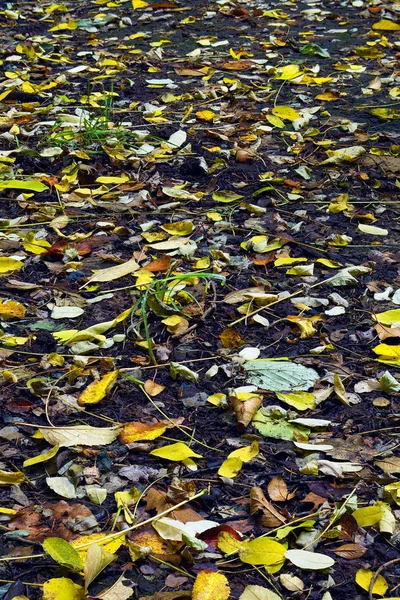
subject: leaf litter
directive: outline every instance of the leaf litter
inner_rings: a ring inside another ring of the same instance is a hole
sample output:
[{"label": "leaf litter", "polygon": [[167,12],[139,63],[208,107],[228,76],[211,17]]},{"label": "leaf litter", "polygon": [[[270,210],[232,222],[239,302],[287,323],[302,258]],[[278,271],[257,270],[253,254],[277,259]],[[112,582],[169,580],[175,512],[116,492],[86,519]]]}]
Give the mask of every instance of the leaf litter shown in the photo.
[{"label": "leaf litter", "polygon": [[0,278],[0,341],[2,410],[0,457],[1,594],[7,599],[79,600],[83,598],[174,600],[309,598],[313,600],[373,597],[398,598],[400,489],[399,419],[400,291],[398,240],[400,153],[398,118],[399,5],[364,0],[259,2],[126,0],[67,2],[3,3],[0,96]]}]

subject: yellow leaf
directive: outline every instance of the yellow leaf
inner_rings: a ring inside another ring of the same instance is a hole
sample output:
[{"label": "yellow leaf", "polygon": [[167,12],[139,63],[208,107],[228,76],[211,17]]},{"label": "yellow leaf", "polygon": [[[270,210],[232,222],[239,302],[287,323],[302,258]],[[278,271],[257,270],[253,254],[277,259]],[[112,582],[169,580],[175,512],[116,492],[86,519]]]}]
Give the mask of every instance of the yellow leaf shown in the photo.
[{"label": "yellow leaf", "polygon": [[289,316],[285,318],[297,326],[300,331],[300,339],[308,339],[314,336],[317,332],[314,327],[313,323],[322,320],[317,316],[306,318],[308,317],[293,316]]},{"label": "yellow leaf", "polygon": [[243,466],[243,462],[240,458],[236,457],[228,457],[221,465],[218,471],[218,475],[228,478],[232,479],[237,476]]},{"label": "yellow leaf", "polygon": [[189,235],[192,233],[194,226],[191,221],[178,221],[172,223],[166,224],[161,226],[161,230],[162,229],[171,235],[184,236]]},{"label": "yellow leaf", "polygon": [[280,117],[275,115],[267,114],[266,117],[267,121],[272,125],[279,128],[283,128],[285,126],[284,123]]},{"label": "yellow leaf", "polygon": [[295,264],[307,262],[307,258],[298,257],[300,258],[283,257],[279,258],[274,261],[274,267],[293,265]]},{"label": "yellow leaf", "polygon": [[351,514],[355,519],[357,523],[360,527],[365,527],[372,526],[378,523],[383,516],[383,512],[378,505],[374,505],[357,509]]},{"label": "yellow leaf", "polygon": [[14,516],[19,512],[16,510],[3,507],[0,507],[0,515],[13,516]]},{"label": "yellow leaf", "polygon": [[[365,569],[361,569],[357,571],[355,579],[356,583],[363,589],[366,591],[369,591],[370,583],[374,575],[373,571]],[[378,576],[372,588],[372,593],[380,596],[384,596],[389,586],[383,576],[379,575]]]},{"label": "yellow leaf", "polygon": [[215,222],[219,222],[219,221],[223,220],[223,216],[219,213],[215,211],[211,211],[206,213],[207,218]]},{"label": "yellow leaf", "polygon": [[213,112],[209,110],[203,110],[201,111],[196,112],[196,115],[198,119],[203,120],[208,122],[213,121],[214,117],[218,116]]},{"label": "yellow leaf", "polygon": [[71,21],[67,22],[61,23],[60,24],[53,27],[49,29],[49,32],[52,32],[64,30],[73,30],[77,29],[78,25],[76,21]]},{"label": "yellow leaf", "polygon": [[[281,80],[290,80],[300,76],[302,72],[300,71],[300,67],[296,64],[289,64],[278,68],[276,74],[274,75],[274,79]],[[275,12],[274,10],[270,12]]]},{"label": "yellow leaf", "polygon": [[328,268],[332,268],[333,269],[338,268],[342,266],[339,262],[330,260],[328,259],[320,258],[316,260],[316,262]]},{"label": "yellow leaf", "polygon": [[56,562],[62,566],[75,571],[81,571],[83,567],[83,563],[76,549],[64,539],[56,537],[49,537],[43,543],[43,547],[46,553]]},{"label": "yellow leaf", "polygon": [[147,2],[144,0],[132,0],[132,6],[134,10],[146,8],[148,6],[148,2]]},{"label": "yellow leaf", "polygon": [[259,451],[259,446],[257,441],[255,441],[249,446],[239,448],[235,450],[229,454],[228,458],[239,458],[244,462],[248,462],[258,455]]},{"label": "yellow leaf", "polygon": [[297,391],[287,394],[276,392],[276,396],[282,401],[294,407],[299,410],[305,410],[314,409],[316,405],[315,401],[315,397],[312,393]]},{"label": "yellow leaf", "polygon": [[97,178],[96,181],[97,183],[108,184],[120,184],[128,182],[130,178],[128,175],[123,175],[119,176],[102,176]]},{"label": "yellow leaf", "polygon": [[284,106],[282,105],[280,106],[275,106],[272,110],[272,114],[277,117],[278,117],[283,120],[293,121],[296,119],[301,118],[301,117],[300,113],[296,110],[288,106]]},{"label": "yellow leaf", "polygon": [[400,25],[393,21],[387,19],[383,19],[373,24],[372,29],[382,31],[396,31],[400,30]]},{"label": "yellow leaf", "polygon": [[23,246],[26,251],[35,254],[42,254],[47,253],[47,248],[51,247],[51,244],[45,240],[36,240],[34,232],[29,232],[25,237],[23,241]]},{"label": "yellow leaf", "polygon": [[216,572],[205,570],[198,573],[192,589],[192,600],[228,600],[230,593],[230,589],[227,578],[223,574]]},{"label": "yellow leaf", "polygon": [[340,94],[336,92],[328,91],[323,93],[316,96],[315,99],[318,100],[328,101],[329,102],[336,101],[340,98]]},{"label": "yellow leaf", "polygon": [[0,319],[4,320],[15,319],[20,319],[24,317],[26,312],[26,308],[20,303],[16,301],[12,300],[4,299],[0,299]]},{"label": "yellow leaf", "polygon": [[95,404],[99,402],[106,397],[108,393],[112,388],[114,386],[118,376],[119,370],[115,370],[105,375],[99,380],[93,382],[82,392],[78,398],[78,404],[81,405],[91,404]]},{"label": "yellow leaf", "polygon": [[140,267],[133,258],[128,261],[124,263],[111,267],[97,271],[86,283],[83,287],[95,282],[108,282],[123,277],[132,273],[140,268]]},{"label": "yellow leaf", "polygon": [[25,479],[25,475],[21,472],[17,471],[18,472],[8,472],[0,470],[0,486],[10,485],[14,485],[18,484],[23,483]]},{"label": "yellow leaf", "polygon": [[12,258],[6,257],[2,256],[4,257],[0,257],[0,276],[4,274],[7,274],[13,271],[21,269],[24,265],[24,263],[23,262]]},{"label": "yellow leaf", "polygon": [[63,578],[56,578],[46,581],[43,586],[43,595],[42,600],[81,600],[85,594],[83,587],[74,583],[71,579],[62,577]]},{"label": "yellow leaf", "polygon": [[373,352],[379,355],[378,361],[387,364],[400,365],[400,345],[393,346],[383,343],[373,348]]},{"label": "yellow leaf", "polygon": [[183,442],[178,442],[173,444],[161,447],[150,452],[150,454],[170,461],[183,461],[191,457],[202,458],[202,455],[196,453]]},{"label": "yellow leaf", "polygon": [[391,326],[395,324],[400,324],[400,309],[393,309],[395,310],[390,310],[380,313],[373,315],[374,319],[381,324],[385,325],[389,325]]},{"label": "yellow leaf", "polygon": [[0,189],[13,189],[25,191],[43,192],[49,189],[46,185],[37,180],[5,180],[0,183]]},{"label": "yellow leaf", "polygon": [[167,424],[159,423],[148,424],[139,422],[131,422],[124,425],[123,431],[120,435],[120,439],[122,443],[127,444],[139,441],[150,441],[155,439],[164,434],[167,428]]},{"label": "yellow leaf", "polygon": [[286,549],[282,544],[270,539],[261,537],[253,540],[244,542],[238,549],[240,559],[245,563],[253,565],[261,565],[274,566],[279,565],[285,561],[284,556]]},{"label": "yellow leaf", "polygon": [[194,268],[199,269],[207,269],[210,265],[210,258],[207,256],[197,260],[194,265]]},{"label": "yellow leaf", "polygon": [[221,532],[218,536],[218,548],[226,554],[234,553],[242,546],[244,542],[233,537],[230,533],[226,532]]},{"label": "yellow leaf", "polygon": [[83,563],[85,563],[89,547],[93,544],[95,544],[103,548],[109,553],[114,554],[119,549],[121,545],[125,543],[125,534],[121,531],[121,535],[108,539],[104,539],[107,534],[105,533],[93,533],[95,534],[81,536],[72,541],[71,544],[77,551],[80,556]]},{"label": "yellow leaf", "polygon": [[172,315],[162,320],[162,323],[166,325],[169,332],[175,335],[183,333],[188,329],[189,325],[189,321],[186,319],[178,315]]},{"label": "yellow leaf", "polygon": [[348,406],[350,403],[344,386],[340,377],[336,372],[334,375],[334,390],[337,396],[342,403],[343,404]]},{"label": "yellow leaf", "polygon": [[24,461],[23,466],[24,468],[28,467],[45,462],[46,462],[54,457],[57,453],[61,445],[57,444],[55,446],[46,452],[43,453],[37,456],[31,458]]}]

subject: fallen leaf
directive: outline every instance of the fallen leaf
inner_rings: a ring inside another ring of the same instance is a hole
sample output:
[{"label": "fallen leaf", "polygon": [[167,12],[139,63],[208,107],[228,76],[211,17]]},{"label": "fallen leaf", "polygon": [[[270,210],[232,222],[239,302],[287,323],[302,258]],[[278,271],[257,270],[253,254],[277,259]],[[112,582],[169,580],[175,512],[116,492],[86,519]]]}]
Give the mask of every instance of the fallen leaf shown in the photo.
[{"label": "fallen leaf", "polygon": [[331,558],[323,554],[319,553],[312,552],[304,550],[287,550],[284,555],[288,560],[296,566],[302,569],[309,570],[317,570],[326,569],[334,565],[335,561]]},{"label": "fallen leaf", "polygon": [[78,404],[82,406],[88,404],[96,404],[105,398],[114,386],[118,377],[119,371],[115,370],[108,373],[99,379],[93,382],[79,395],[78,400]]}]

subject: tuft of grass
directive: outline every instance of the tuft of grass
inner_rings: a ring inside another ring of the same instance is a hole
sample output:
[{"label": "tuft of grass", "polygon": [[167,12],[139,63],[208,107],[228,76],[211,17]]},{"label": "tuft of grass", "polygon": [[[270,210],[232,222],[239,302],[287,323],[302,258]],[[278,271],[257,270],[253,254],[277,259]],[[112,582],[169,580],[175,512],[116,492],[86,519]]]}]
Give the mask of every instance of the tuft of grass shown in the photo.
[{"label": "tuft of grass", "polygon": [[[173,299],[174,288],[195,278],[202,280],[206,282],[206,295],[208,290],[208,283],[213,280],[219,281],[223,284],[226,277],[209,272],[190,272],[179,274],[172,274],[173,266],[173,264],[163,278],[154,280],[142,293],[133,308],[131,319],[131,328],[136,331],[137,335],[145,339],[147,343],[148,353],[154,365],[157,362],[152,348],[153,344],[150,332],[150,327],[148,317],[149,311],[164,317],[174,314],[185,316],[184,308]],[[187,291],[186,295],[200,307],[199,303],[193,294]],[[136,326],[133,321],[139,311],[140,321],[139,330],[136,322]],[[143,326],[143,337],[140,333],[140,324]],[[164,301],[166,296],[168,299],[168,305]]]}]

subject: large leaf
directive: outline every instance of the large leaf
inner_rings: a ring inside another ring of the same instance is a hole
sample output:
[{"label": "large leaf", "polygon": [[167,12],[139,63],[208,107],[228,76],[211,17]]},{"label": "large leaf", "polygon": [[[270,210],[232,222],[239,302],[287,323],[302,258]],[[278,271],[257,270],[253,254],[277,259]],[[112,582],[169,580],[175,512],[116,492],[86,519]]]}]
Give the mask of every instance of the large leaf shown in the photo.
[{"label": "large leaf", "polygon": [[46,581],[43,585],[43,595],[42,600],[81,600],[85,594],[83,587],[74,583],[71,579],[62,577],[63,578],[56,578]]},{"label": "large leaf", "polygon": [[91,582],[112,562],[116,559],[115,555],[109,552],[103,547],[93,543],[89,548],[87,552],[84,568],[85,588],[87,589]]},{"label": "large leaf", "polygon": [[72,427],[41,427],[39,430],[43,437],[50,443],[56,445],[57,443],[61,447],[68,447],[78,445],[90,446],[101,445],[107,445],[113,442],[118,436],[122,429],[119,425],[111,427],[100,428],[83,425]]},{"label": "large leaf", "polygon": [[0,182],[0,188],[5,189],[14,189],[24,191],[42,192],[50,189],[44,184],[39,181],[35,180],[30,180],[9,180]]},{"label": "large leaf", "polygon": [[264,538],[260,537],[242,544],[238,550],[240,559],[245,563],[253,565],[266,565],[271,566],[278,565],[284,561],[285,557],[285,546],[275,541],[265,537]]},{"label": "large leaf", "polygon": [[264,359],[256,359],[258,360],[248,361],[244,364],[244,368],[247,372],[247,383],[256,385],[260,388],[276,392],[297,390],[301,391],[305,391],[313,387],[319,376],[317,372],[311,368],[285,360],[279,361]]},{"label": "large leaf", "polygon": [[56,537],[52,537],[46,539],[43,543],[43,547],[47,554],[49,554],[53,560],[62,566],[75,571],[81,571],[83,567],[83,564],[79,555],[75,548],[64,539]]},{"label": "large leaf", "polygon": [[192,591],[192,600],[228,600],[230,593],[230,589],[227,578],[223,574],[207,570],[198,572]]}]

